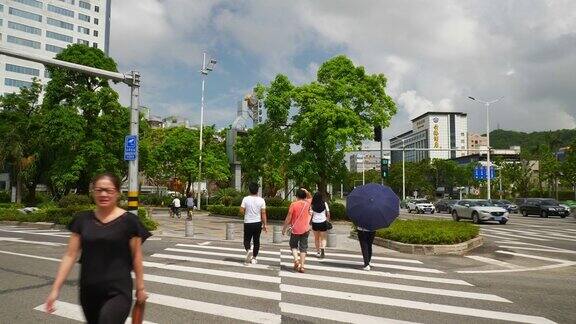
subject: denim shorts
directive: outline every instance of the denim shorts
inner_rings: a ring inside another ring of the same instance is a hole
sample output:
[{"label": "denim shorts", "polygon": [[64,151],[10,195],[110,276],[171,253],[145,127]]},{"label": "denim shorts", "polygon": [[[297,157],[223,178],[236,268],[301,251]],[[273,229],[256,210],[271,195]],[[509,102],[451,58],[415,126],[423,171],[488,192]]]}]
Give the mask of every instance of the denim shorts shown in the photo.
[{"label": "denim shorts", "polygon": [[308,240],[309,232],[305,232],[307,233],[299,234],[291,234],[289,244],[291,249],[296,249],[298,248],[301,253],[306,253],[308,248]]}]

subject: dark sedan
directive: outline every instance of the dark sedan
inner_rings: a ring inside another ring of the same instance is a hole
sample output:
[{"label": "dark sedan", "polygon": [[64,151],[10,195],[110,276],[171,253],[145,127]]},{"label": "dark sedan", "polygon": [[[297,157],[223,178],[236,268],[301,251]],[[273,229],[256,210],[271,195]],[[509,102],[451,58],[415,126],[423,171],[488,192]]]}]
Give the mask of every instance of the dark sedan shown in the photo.
[{"label": "dark sedan", "polygon": [[494,199],[490,201],[492,202],[492,204],[496,206],[505,208],[509,213],[518,213],[519,211],[519,206],[507,200],[498,199]]},{"label": "dark sedan", "polygon": [[449,199],[441,199],[435,203],[435,209],[437,213],[443,212],[451,214],[454,204],[456,204],[457,200]]},{"label": "dark sedan", "polygon": [[558,216],[564,218],[568,216],[570,212],[564,207],[559,205],[557,201],[553,199],[535,199],[531,198],[526,200],[524,204],[520,206],[520,211],[523,216],[534,215],[538,215],[541,217],[545,218],[549,216]]}]

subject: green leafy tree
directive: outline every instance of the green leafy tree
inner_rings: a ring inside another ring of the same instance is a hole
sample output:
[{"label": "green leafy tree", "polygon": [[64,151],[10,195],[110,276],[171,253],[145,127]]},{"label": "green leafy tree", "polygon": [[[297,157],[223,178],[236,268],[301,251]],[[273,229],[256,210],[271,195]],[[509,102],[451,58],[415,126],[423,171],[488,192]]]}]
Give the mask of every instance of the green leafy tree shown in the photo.
[{"label": "green leafy tree", "polygon": [[[123,159],[123,141],[129,130],[129,110],[119,104],[118,95],[110,86],[108,80],[74,71],[57,67],[47,67],[52,77],[46,88],[43,105],[50,129],[44,131],[45,147],[48,151],[51,166],[47,176],[47,183],[57,195],[63,195],[75,187],[79,193],[88,193],[90,179],[96,174],[105,171],[121,174],[126,174],[127,164]],[[69,46],[55,57],[57,59],[92,67],[117,72],[117,66],[113,59],[105,55],[101,50],[78,44]]]},{"label": "green leafy tree", "polygon": [[8,94],[0,97],[0,165],[8,163],[12,166],[12,170],[16,180],[16,202],[20,203],[22,200],[23,186],[25,182],[34,201],[35,190],[39,180],[41,161],[38,153],[40,145],[40,139],[38,131],[42,126],[42,117],[40,111],[39,95],[42,91],[42,87],[38,79],[34,79],[31,87],[22,87],[19,93]]},{"label": "green leafy tree", "polygon": [[334,182],[342,171],[344,154],[353,147],[359,146],[361,141],[370,137],[374,125],[388,126],[391,118],[396,112],[396,107],[392,99],[386,94],[385,89],[387,80],[383,74],[368,75],[363,67],[355,66],[347,56],[337,56],[322,64],[317,73],[317,80],[309,84],[302,85],[294,89],[292,98],[294,106],[298,109],[298,114],[294,116],[290,132],[293,143],[301,147],[301,151],[292,156],[291,164],[303,167],[291,170],[295,180],[302,182],[314,182],[320,191],[327,197],[327,184]]},{"label": "green leafy tree", "polygon": [[557,197],[558,190],[557,186],[557,182],[561,175],[561,170],[560,163],[554,154],[551,150],[549,146],[541,145],[538,150],[539,172],[540,182],[546,182],[550,196],[552,195],[552,191],[555,190]]},{"label": "green leafy tree", "polygon": [[247,181],[256,181],[262,176],[264,196],[273,196],[283,187],[287,191],[289,160],[291,155],[290,148],[290,140],[287,125],[286,125],[291,105],[291,92],[293,87],[287,77],[279,74],[267,88],[259,84],[254,90],[258,99],[264,101],[264,106],[267,112],[267,118],[265,122],[249,130],[246,136],[241,137],[236,147],[236,153],[242,164],[242,168]]},{"label": "green leafy tree", "polygon": [[504,163],[501,167],[500,171],[503,178],[504,188],[510,192],[514,196],[518,195],[522,197],[528,197],[530,189],[532,188],[533,178],[533,174],[531,166],[531,162],[527,160],[521,160],[521,161],[510,163]]},{"label": "green leafy tree", "polygon": [[[143,169],[147,177],[155,182],[158,186],[165,183],[171,178],[175,177],[187,182],[186,192],[190,192],[192,183],[197,180],[198,175],[199,147],[199,131],[180,127],[153,130],[143,140],[143,145],[149,151],[147,160]],[[221,181],[229,179],[230,173],[224,144],[215,133],[214,127],[204,127],[203,166],[202,176],[210,180]]]},{"label": "green leafy tree", "polygon": [[[405,180],[406,196],[412,196],[414,191],[418,191],[418,195],[431,197],[434,195],[435,189],[433,182],[431,163],[427,160],[423,160],[419,162],[405,162]],[[400,198],[402,198],[402,163],[394,163],[390,165],[390,175],[387,180],[390,187],[397,193]]]},{"label": "green leafy tree", "polygon": [[563,178],[562,178],[565,182],[569,183],[573,186],[574,190],[574,198],[576,201],[576,141],[574,141],[572,145],[567,150],[565,159],[562,161],[561,168],[563,174]]}]

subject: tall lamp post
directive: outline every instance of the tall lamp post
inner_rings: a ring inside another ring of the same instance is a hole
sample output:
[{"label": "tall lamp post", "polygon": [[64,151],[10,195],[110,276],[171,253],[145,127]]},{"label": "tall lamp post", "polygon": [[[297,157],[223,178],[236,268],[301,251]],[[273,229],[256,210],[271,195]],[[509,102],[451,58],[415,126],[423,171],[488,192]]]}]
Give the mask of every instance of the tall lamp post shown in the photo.
[{"label": "tall lamp post", "polygon": [[207,64],[207,54],[204,50],[203,54],[202,67],[200,71],[202,78],[201,106],[200,124],[199,149],[199,159],[197,193],[198,211],[201,207],[201,177],[202,161],[203,139],[203,129],[204,107],[204,101],[205,81],[206,77],[210,71],[212,71],[214,67],[217,62],[214,58],[210,58]]},{"label": "tall lamp post", "polygon": [[490,200],[491,198],[491,170],[490,149],[490,139],[489,112],[489,106],[501,100],[503,97],[493,100],[489,101],[485,101],[469,96],[468,98],[471,100],[476,101],[482,104],[486,107],[486,125],[487,147],[487,199]]}]

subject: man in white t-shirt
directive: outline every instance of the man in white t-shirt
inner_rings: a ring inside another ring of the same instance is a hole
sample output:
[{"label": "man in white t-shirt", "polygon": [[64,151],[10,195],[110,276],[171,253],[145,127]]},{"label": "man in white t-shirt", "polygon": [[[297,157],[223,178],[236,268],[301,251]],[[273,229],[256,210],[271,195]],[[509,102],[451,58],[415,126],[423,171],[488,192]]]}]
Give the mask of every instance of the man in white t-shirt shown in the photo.
[{"label": "man in white t-shirt", "polygon": [[172,211],[172,216],[177,215],[181,206],[181,204],[180,200],[176,195],[173,200],[171,205]]},{"label": "man in white t-shirt", "polygon": [[[240,212],[244,217],[244,245],[246,252],[246,263],[257,264],[257,257],[260,246],[260,239],[261,231],[267,232],[267,228],[266,205],[264,199],[258,196],[259,185],[255,183],[250,183],[249,186],[250,195],[243,198],[240,208]],[[253,241],[253,248],[251,252],[251,241]]]}]

